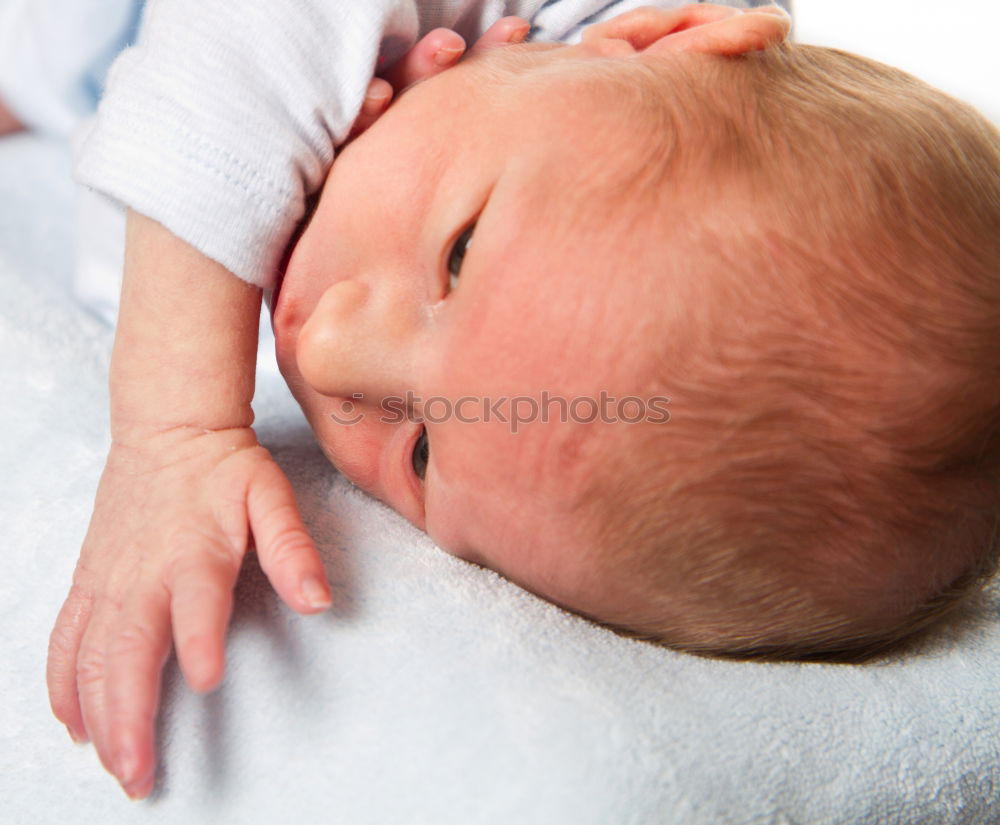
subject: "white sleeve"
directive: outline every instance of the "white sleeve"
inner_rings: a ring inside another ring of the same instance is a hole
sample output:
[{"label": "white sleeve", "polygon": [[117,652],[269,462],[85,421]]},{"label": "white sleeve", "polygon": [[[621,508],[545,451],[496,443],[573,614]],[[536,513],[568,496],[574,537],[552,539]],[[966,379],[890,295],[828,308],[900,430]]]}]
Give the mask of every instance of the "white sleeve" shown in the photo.
[{"label": "white sleeve", "polygon": [[[318,189],[333,159],[334,146],[344,140],[359,109],[383,44],[398,54],[415,41],[422,26],[418,0],[289,0],[279,3],[264,0],[150,0],[138,44],[124,52],[112,68],[98,116],[78,145],[77,179],[157,221],[244,280],[265,287],[272,285],[280,258],[302,214],[306,195]],[[452,0],[432,5],[452,10],[477,5],[476,0]],[[437,24],[436,15],[423,12],[427,23]]]}]

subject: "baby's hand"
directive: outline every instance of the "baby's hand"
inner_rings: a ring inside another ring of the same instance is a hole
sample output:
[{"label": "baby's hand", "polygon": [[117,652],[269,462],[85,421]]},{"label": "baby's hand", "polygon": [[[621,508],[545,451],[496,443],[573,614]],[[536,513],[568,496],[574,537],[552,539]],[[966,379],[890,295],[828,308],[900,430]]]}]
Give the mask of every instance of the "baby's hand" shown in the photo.
[{"label": "baby's hand", "polygon": [[[466,44],[462,37],[450,29],[440,28],[428,33],[388,70],[374,78],[369,85],[361,111],[352,129],[351,138],[355,138],[373,124],[388,107],[394,95],[413,83],[436,75],[455,65],[466,52]],[[503,18],[492,25],[474,44],[473,50],[482,49],[522,42],[529,32],[530,24],[521,18],[511,16]]]},{"label": "baby's hand", "polygon": [[102,762],[134,799],[148,795],[155,781],[154,728],[162,669],[174,640],[180,667],[193,690],[213,690],[222,679],[224,638],[232,607],[232,590],[252,532],[262,568],[282,598],[300,613],[314,613],[329,607],[330,597],[320,559],[298,515],[292,487],[248,426],[216,431],[182,428],[169,430],[129,444],[113,444],[99,486],[93,515],[69,593],[51,636],[47,677],[53,710],[77,742],[91,737]]}]

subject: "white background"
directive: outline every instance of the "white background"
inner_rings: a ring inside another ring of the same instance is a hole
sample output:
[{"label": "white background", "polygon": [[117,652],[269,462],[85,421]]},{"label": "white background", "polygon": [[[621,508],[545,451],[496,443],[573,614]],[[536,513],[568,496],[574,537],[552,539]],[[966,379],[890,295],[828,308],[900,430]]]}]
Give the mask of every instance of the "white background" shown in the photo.
[{"label": "white background", "polygon": [[796,22],[796,41],[831,46],[849,50],[897,66],[946,91],[975,105],[1000,125],[1000,0],[793,0]]}]

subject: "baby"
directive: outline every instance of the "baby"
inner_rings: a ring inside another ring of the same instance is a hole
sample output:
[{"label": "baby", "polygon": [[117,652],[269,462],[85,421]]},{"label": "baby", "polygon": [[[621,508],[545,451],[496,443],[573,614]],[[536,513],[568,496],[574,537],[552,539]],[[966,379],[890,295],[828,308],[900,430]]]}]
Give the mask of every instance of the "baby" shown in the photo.
[{"label": "baby", "polygon": [[[996,560],[1000,447],[1000,135],[976,112],[898,71],[849,54],[807,46],[784,46],[733,58],[673,49],[650,11],[591,28],[578,48],[529,43],[474,58],[410,91],[336,162],[273,303],[279,365],[329,457],[349,478],[399,511],[451,553],[497,571],[547,599],[626,632],[703,654],[780,658],[860,658],[884,649],[943,615]],[[599,396],[619,403],[597,417]],[[670,400],[667,417],[652,402]]]},{"label": "baby", "polygon": [[[328,456],[355,483],[389,503],[449,552],[494,569],[536,594],[622,631],[699,653],[776,658],[863,657],[908,636],[953,606],[995,561],[1000,449],[989,437],[1000,423],[997,269],[1000,262],[1000,135],[975,112],[899,72],[841,52],[783,45],[787,18],[700,6],[681,11],[641,9],[589,28],[579,46],[532,44],[484,52],[410,89],[338,158],[272,299],[279,364]],[[201,315],[206,282],[192,277],[179,294],[144,294],[128,263],[112,375],[113,423],[130,436],[116,441],[90,529],[115,534],[119,502],[135,495],[165,525],[178,546],[207,539],[188,514],[208,508],[220,527],[207,560],[171,559],[155,599],[139,602],[127,588],[122,608],[141,613],[151,634],[119,633],[107,665],[54,636],[56,672],[74,662],[81,694],[106,677],[108,692],[91,701],[148,728],[157,691],[145,683],[169,651],[169,621],[188,680],[207,689],[221,677],[218,643],[228,615],[227,577],[252,531],[265,569],[286,601],[304,612],[330,604],[320,566],[295,514],[289,490],[242,421],[212,417],[227,400],[247,398],[246,377],[223,367],[247,348],[225,348],[213,332],[249,326],[250,286],[226,282],[227,300]],[[206,381],[218,391],[199,398],[207,422],[195,441],[187,425],[147,434],[139,412],[149,364],[132,353],[149,351],[161,320],[184,312],[186,348],[172,349],[163,398],[184,399],[183,387]],[[111,731],[106,721],[88,727],[115,773],[135,796],[151,786],[149,739]],[[154,272],[169,238],[133,218],[127,254]],[[207,504],[185,480],[192,465],[226,455],[210,473],[216,498]],[[64,629],[91,608],[79,582],[60,619]],[[143,440],[155,441],[172,460],[148,475]],[[118,567],[104,577],[122,581],[145,574]],[[78,728],[80,709],[56,713]],[[207,352],[214,369],[189,368]]]}]

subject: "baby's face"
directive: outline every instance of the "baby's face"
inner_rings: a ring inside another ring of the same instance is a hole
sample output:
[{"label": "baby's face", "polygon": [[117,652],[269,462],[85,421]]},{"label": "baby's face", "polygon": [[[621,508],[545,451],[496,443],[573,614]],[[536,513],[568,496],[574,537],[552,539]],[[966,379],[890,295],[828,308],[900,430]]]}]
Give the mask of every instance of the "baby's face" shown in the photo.
[{"label": "baby's face", "polygon": [[609,206],[594,184],[629,138],[616,119],[592,116],[608,109],[608,93],[568,69],[536,82],[537,68],[605,58],[594,46],[517,46],[524,69],[513,81],[495,82],[487,52],[410,89],[370,130],[344,150],[335,162],[313,218],[294,251],[273,307],[279,365],[327,455],[347,477],[424,529],[443,549],[492,568],[554,601],[596,614],[610,595],[589,557],[573,505],[600,465],[603,428],[629,425],[585,421],[593,408],[584,400],[563,414],[558,400],[549,406],[549,421],[531,420],[531,403],[513,397],[599,400],[602,390],[613,398],[637,395],[642,353],[649,349],[649,306],[662,292],[630,274],[642,257],[643,216],[637,210]]}]

